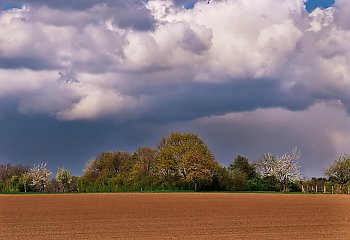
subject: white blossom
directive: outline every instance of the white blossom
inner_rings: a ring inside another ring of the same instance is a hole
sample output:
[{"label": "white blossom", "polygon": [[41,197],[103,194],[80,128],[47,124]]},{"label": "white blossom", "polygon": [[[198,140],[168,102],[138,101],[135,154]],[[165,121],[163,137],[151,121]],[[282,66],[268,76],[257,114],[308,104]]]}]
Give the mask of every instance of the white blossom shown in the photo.
[{"label": "white blossom", "polygon": [[289,181],[294,180],[301,180],[300,166],[297,162],[301,155],[299,148],[294,148],[290,154],[286,153],[281,156],[275,156],[270,153],[263,155],[257,165],[260,172],[264,177],[269,176],[273,176],[279,181],[283,183],[285,189]]},{"label": "white blossom", "polygon": [[42,164],[34,165],[34,167],[30,169],[30,173],[32,177],[32,185],[40,188],[41,192],[45,190],[45,188],[50,180],[52,173],[47,167],[47,163],[40,163]]}]

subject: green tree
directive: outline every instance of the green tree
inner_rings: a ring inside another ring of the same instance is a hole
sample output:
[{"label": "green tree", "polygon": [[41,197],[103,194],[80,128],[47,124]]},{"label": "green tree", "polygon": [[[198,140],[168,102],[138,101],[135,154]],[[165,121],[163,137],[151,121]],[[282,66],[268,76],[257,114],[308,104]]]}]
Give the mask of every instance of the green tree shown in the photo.
[{"label": "green tree", "polygon": [[151,186],[155,184],[154,183],[156,172],[156,150],[150,147],[140,147],[132,156],[133,160],[132,161],[130,161],[134,163],[131,169],[130,174],[130,179],[133,183],[136,188],[142,190],[146,188],[153,187]]},{"label": "green tree", "polygon": [[84,176],[90,178],[94,179],[101,178],[108,178],[113,177],[125,170],[128,166],[127,161],[130,157],[130,154],[126,152],[120,151],[116,152],[104,152],[100,154],[95,158],[89,161],[86,165],[84,169]]},{"label": "green tree", "polygon": [[133,165],[131,157],[129,153],[121,151],[115,152],[104,152],[95,158],[89,161],[86,165],[84,169],[84,173],[79,182],[79,187],[81,191],[114,191],[120,187],[124,187],[124,185],[127,181],[127,176]]},{"label": "green tree", "polygon": [[72,181],[73,177],[71,171],[66,169],[63,167],[61,168],[59,168],[56,175],[56,180],[61,184],[63,188],[63,192],[65,192],[69,190],[69,187]]},{"label": "green tree", "polygon": [[220,166],[216,174],[214,175],[212,185],[211,190],[218,191],[229,191],[233,189],[233,185],[232,172],[227,168]]},{"label": "green tree", "polygon": [[231,170],[235,170],[240,172],[246,175],[247,178],[253,178],[256,173],[255,171],[255,167],[251,164],[249,163],[248,159],[240,155],[238,155],[230,165],[229,168]]},{"label": "green tree", "polygon": [[339,157],[329,168],[324,171],[325,175],[341,184],[345,184],[350,181],[350,156],[349,154],[345,154],[340,156]]},{"label": "green tree", "polygon": [[29,173],[25,173],[21,175],[19,180],[20,182],[23,186],[25,192],[27,192],[30,188],[31,184],[33,181],[32,175]]},{"label": "green tree", "polygon": [[19,165],[1,164],[0,165],[0,191],[2,191],[6,190],[7,186],[6,186],[9,182],[13,175],[14,176],[19,176],[25,173],[28,173],[29,169],[29,167],[27,166]]},{"label": "green tree", "polygon": [[198,185],[202,182],[210,182],[218,170],[219,166],[210,150],[203,140],[196,135],[191,133],[176,133],[178,132],[170,134],[168,138],[163,138],[158,150],[157,159],[157,163],[156,165],[159,173],[166,179],[172,181],[182,181],[185,183],[194,183],[194,189],[197,190]]},{"label": "green tree", "polygon": [[241,191],[254,189],[257,187],[255,186],[249,186],[250,183],[254,185],[256,185],[256,181],[250,181],[256,178],[258,178],[254,165],[250,164],[247,158],[244,157],[240,155],[238,155],[233,161],[228,168],[228,170],[232,179],[232,186],[230,190]]},{"label": "green tree", "polygon": [[12,176],[8,181],[7,188],[8,188],[7,190],[11,192],[21,192],[21,184],[19,178],[20,180],[20,177],[16,175]]},{"label": "green tree", "polygon": [[232,185],[230,190],[237,191],[243,191],[247,189],[247,182],[248,180],[246,174],[236,169],[231,169],[233,170],[229,170],[230,175],[232,180]]}]

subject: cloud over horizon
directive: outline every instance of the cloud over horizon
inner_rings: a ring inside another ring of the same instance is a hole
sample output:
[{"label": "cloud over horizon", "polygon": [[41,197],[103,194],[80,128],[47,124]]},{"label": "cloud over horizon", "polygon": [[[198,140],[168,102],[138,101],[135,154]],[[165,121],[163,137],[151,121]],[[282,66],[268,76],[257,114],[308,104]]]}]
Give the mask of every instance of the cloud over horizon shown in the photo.
[{"label": "cloud over horizon", "polygon": [[[50,1],[30,0],[21,2],[26,7],[0,12],[0,101],[11,100],[17,112],[26,116],[34,114],[52,116],[59,121],[98,121],[112,119],[116,125],[129,122],[150,123],[162,125],[192,122],[208,118],[220,122],[220,118],[242,113],[255,115],[249,124],[265,128],[260,122],[267,115],[278,113],[277,117],[290,116],[285,122],[302,115],[306,123],[311,117],[309,109],[318,109],[319,118],[315,119],[322,128],[328,128],[327,114],[335,114],[334,118],[346,118],[350,110],[350,45],[350,29],[348,13],[350,6],[347,0],[337,0],[333,7],[323,9],[317,8],[310,13],[306,10],[304,0],[228,0],[198,1],[192,9],[183,7],[188,1],[133,0],[129,1]],[[350,126],[344,121],[337,131],[346,134],[338,138],[343,139],[350,135],[346,130]],[[337,137],[323,134],[324,139],[333,143]],[[329,158],[339,153],[340,149],[330,148]],[[233,129],[240,124],[227,117],[232,123],[227,129]],[[219,131],[219,126],[212,124],[206,128]],[[265,126],[275,121],[266,119]],[[300,119],[300,124],[291,126],[295,128],[304,124]],[[279,139],[281,133],[272,134]],[[300,132],[298,140],[304,135]]]}]

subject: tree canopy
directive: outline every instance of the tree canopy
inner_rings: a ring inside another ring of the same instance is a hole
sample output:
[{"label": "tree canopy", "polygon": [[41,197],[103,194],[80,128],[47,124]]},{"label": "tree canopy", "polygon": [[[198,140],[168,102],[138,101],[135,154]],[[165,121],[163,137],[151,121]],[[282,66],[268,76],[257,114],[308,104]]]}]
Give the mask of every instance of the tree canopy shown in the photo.
[{"label": "tree canopy", "polygon": [[329,177],[329,178],[333,178],[337,181],[342,184],[344,184],[350,181],[350,156],[349,154],[345,154],[340,156],[339,157],[329,168],[325,170],[325,175]]},{"label": "tree canopy", "polygon": [[294,148],[291,153],[286,153],[281,156],[275,156],[270,153],[263,155],[257,164],[259,170],[262,176],[269,177],[274,176],[283,186],[283,190],[287,190],[288,183],[292,180],[300,180],[301,176],[300,167],[296,161],[300,158],[301,155],[299,150],[296,148]]},{"label": "tree canopy", "polygon": [[157,157],[157,168],[160,174],[165,178],[174,178],[186,182],[193,182],[196,189],[198,183],[205,180],[210,181],[219,169],[219,165],[216,161],[212,153],[202,139],[196,135],[191,133],[179,133],[175,132],[168,137],[162,140],[161,144],[159,146]]},{"label": "tree canopy", "polygon": [[61,183],[63,188],[63,192],[67,191],[73,179],[73,177],[71,171],[66,169],[63,167],[64,168],[59,168],[56,175],[56,180]]},{"label": "tree canopy", "polygon": [[258,161],[252,162],[244,156],[237,155],[229,166],[221,166],[216,160],[206,143],[197,134],[173,132],[168,136],[162,137],[157,147],[141,147],[132,153],[124,151],[109,151],[100,153],[87,162],[82,176],[78,177],[72,176],[71,171],[65,168],[59,168],[55,178],[51,178],[52,173],[47,167],[47,163],[38,164],[31,168],[27,166],[4,164],[0,164],[0,191],[15,192],[48,191],[58,191],[69,192],[73,191],[86,192],[111,192],[169,190],[232,191],[295,191],[326,188],[334,187],[337,192],[343,192],[350,188],[350,155],[345,154],[340,156],[324,173],[330,178],[324,179],[301,180],[300,166],[297,161],[301,155],[297,147],[290,152],[279,156],[269,153],[263,154]]}]

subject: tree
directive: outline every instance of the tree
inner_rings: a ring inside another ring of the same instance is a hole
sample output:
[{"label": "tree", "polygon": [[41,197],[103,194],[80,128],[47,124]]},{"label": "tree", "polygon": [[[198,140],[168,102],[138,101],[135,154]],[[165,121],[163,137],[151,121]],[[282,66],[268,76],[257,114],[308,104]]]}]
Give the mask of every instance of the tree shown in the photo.
[{"label": "tree", "polygon": [[19,176],[29,171],[29,167],[28,166],[18,165],[13,165],[15,166],[8,164],[0,164],[0,191],[1,191],[5,190],[6,184],[12,177],[13,176]]},{"label": "tree", "polygon": [[69,187],[72,181],[72,175],[70,170],[66,170],[63,166],[63,168],[59,168],[58,172],[57,170],[56,179],[57,181],[62,184],[63,189],[63,193],[64,192],[69,190]]},{"label": "tree", "polygon": [[233,170],[228,170],[231,178],[232,184],[230,189],[228,190],[238,191],[242,191],[246,190],[247,186],[247,176],[242,172],[236,169],[231,169]]},{"label": "tree", "polygon": [[169,180],[176,181],[178,180],[186,182],[193,182],[196,191],[198,184],[202,181],[210,181],[219,168],[219,166],[210,150],[203,140],[196,135],[191,133],[172,133],[168,138],[163,139],[158,150],[157,159],[157,168],[159,173],[165,178]]},{"label": "tree", "polygon": [[230,165],[229,168],[231,170],[236,170],[246,175],[247,178],[252,178],[256,174],[255,169],[255,167],[251,164],[249,163],[248,159],[240,155],[238,155]]},{"label": "tree", "polygon": [[156,150],[150,147],[141,147],[132,155],[133,163],[134,163],[130,171],[130,179],[133,183],[135,187],[143,189],[153,184],[156,171]]},{"label": "tree", "polygon": [[95,158],[89,161],[86,165],[84,169],[84,176],[89,177],[94,179],[99,178],[108,178],[113,177],[122,172],[126,170],[129,166],[128,161],[130,158],[130,154],[126,152],[120,151],[115,152],[104,152],[100,154]]},{"label": "tree", "polygon": [[25,192],[29,191],[28,190],[28,189],[33,181],[32,175],[28,172],[29,173],[25,173],[20,176],[20,182],[23,186]]},{"label": "tree", "polygon": [[287,191],[288,183],[293,180],[300,180],[301,176],[300,169],[300,165],[298,165],[296,161],[300,158],[300,151],[296,148],[294,148],[291,153],[287,153],[281,156],[275,156],[270,153],[263,155],[257,164],[259,170],[261,174],[265,177],[269,177],[274,176],[283,186],[283,191]]},{"label": "tree", "polygon": [[345,184],[350,181],[350,155],[348,154],[344,154],[340,156],[339,157],[329,168],[324,171],[325,175],[336,180],[337,182],[341,184]]},{"label": "tree", "polygon": [[34,167],[30,169],[30,173],[32,177],[32,185],[39,189],[39,191],[45,192],[45,187],[46,187],[50,180],[52,173],[47,167],[47,163],[40,163],[42,164],[34,165]]},{"label": "tree", "polygon": [[230,165],[228,169],[229,174],[232,180],[232,186],[229,190],[241,191],[246,190],[251,186],[248,186],[248,180],[251,180],[258,176],[257,175],[255,171],[255,167],[251,164],[249,163],[248,159],[240,155],[238,155]]},{"label": "tree", "polygon": [[99,155],[87,163],[84,169],[84,173],[79,182],[80,191],[113,191],[120,186],[124,185],[126,181],[126,176],[132,167],[131,157],[129,153],[121,151],[115,152],[104,152]]}]

